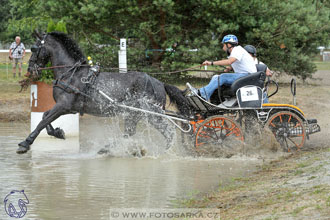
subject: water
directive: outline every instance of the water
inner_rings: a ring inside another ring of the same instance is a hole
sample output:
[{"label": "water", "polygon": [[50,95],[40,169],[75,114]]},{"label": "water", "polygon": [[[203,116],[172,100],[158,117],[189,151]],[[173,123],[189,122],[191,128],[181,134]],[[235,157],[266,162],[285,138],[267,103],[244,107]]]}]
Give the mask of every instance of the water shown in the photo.
[{"label": "water", "polygon": [[225,159],[207,159],[167,155],[155,157],[139,158],[118,158],[98,155],[95,151],[81,151],[82,143],[76,138],[69,138],[65,141],[52,138],[38,138],[32,146],[32,150],[23,155],[16,155],[17,143],[25,139],[30,127],[26,124],[0,123],[0,219],[11,219],[4,210],[4,199],[11,190],[24,190],[29,202],[26,215],[23,219],[109,219],[109,208],[169,208],[174,206],[176,200],[181,199],[193,194],[206,193],[217,188],[221,182],[225,183],[236,177],[244,176],[255,170],[256,164],[260,164],[259,160],[249,158]]}]

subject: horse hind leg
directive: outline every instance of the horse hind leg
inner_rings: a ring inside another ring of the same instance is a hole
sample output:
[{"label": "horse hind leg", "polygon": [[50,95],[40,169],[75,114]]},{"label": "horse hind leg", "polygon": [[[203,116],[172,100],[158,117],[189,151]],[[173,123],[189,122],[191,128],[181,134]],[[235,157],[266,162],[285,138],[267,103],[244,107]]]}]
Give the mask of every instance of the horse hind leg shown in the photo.
[{"label": "horse hind leg", "polygon": [[[47,134],[51,136],[52,136],[56,137],[54,138],[65,139],[65,131],[64,133],[63,129],[59,128],[54,129],[52,125],[51,124],[50,122],[46,127]],[[47,111],[43,114],[43,118],[41,119],[45,119],[49,113],[49,111]]]},{"label": "horse hind leg", "polygon": [[138,113],[134,113],[136,114],[131,114],[125,117],[124,120],[124,137],[127,138],[136,134],[136,130],[137,124],[140,120],[142,116]]},{"label": "horse hind leg", "polygon": [[157,129],[164,137],[166,141],[166,150],[173,146],[173,142],[175,133],[175,131],[174,127],[168,120],[158,116],[151,116],[148,121],[151,125]]},{"label": "horse hind leg", "polygon": [[47,134],[51,136],[52,136],[56,137],[54,138],[65,139],[65,131],[64,133],[63,129],[59,128],[54,129],[52,125],[50,124],[46,126]]}]

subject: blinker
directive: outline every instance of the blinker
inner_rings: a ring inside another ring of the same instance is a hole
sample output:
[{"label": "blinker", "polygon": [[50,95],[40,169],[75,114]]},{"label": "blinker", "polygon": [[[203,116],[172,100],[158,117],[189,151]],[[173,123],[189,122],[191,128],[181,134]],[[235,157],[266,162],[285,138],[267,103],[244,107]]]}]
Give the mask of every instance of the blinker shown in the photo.
[{"label": "blinker", "polygon": [[33,52],[37,52],[39,48],[38,46],[34,45],[31,47],[31,51]]}]

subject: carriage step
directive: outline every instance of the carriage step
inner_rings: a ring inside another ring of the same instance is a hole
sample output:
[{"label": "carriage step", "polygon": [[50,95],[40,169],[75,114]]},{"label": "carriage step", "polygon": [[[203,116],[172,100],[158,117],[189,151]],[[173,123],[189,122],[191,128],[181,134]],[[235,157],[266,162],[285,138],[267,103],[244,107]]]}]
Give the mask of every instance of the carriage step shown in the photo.
[{"label": "carriage step", "polygon": [[312,134],[318,132],[322,131],[321,130],[320,126],[317,123],[317,119],[308,119],[306,125],[305,124],[306,128],[306,133],[308,134]]},{"label": "carriage step", "polygon": [[307,120],[308,124],[314,124],[315,123],[316,124],[317,123],[317,119],[309,119]]},{"label": "carriage step", "polygon": [[191,83],[186,83],[186,88],[183,92],[184,95],[187,96],[193,96],[200,95],[199,92],[200,91],[189,84]]}]

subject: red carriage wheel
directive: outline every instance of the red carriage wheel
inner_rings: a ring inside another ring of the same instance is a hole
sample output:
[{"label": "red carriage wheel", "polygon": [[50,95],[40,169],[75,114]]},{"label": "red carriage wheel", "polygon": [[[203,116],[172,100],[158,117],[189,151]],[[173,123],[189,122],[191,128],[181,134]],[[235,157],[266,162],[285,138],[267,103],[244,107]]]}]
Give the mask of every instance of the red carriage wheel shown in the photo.
[{"label": "red carriage wheel", "polygon": [[304,145],[306,137],[306,132],[304,124],[301,118],[294,113],[287,111],[280,111],[275,114],[270,116],[266,124],[266,125],[272,132],[275,136],[276,140],[280,143],[283,149],[289,151],[292,149],[300,149]]},{"label": "red carriage wheel", "polygon": [[229,149],[232,153],[234,150],[236,154],[238,150],[242,150],[244,146],[244,138],[243,133],[241,128],[237,122],[231,118],[224,116],[212,116],[203,121],[200,125],[196,131],[195,136],[195,146],[198,151],[211,152],[219,151],[223,150],[228,151]]}]

